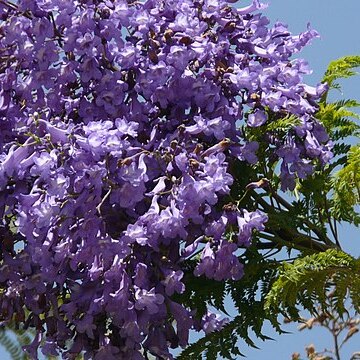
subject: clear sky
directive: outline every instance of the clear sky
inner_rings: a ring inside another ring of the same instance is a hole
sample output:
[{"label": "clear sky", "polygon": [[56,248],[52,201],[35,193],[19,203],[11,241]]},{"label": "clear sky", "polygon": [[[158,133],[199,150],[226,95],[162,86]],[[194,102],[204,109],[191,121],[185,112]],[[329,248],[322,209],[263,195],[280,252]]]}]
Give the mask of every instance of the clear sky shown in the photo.
[{"label": "clear sky", "polygon": [[[308,77],[307,83],[315,84],[320,81],[329,61],[345,55],[360,55],[360,0],[268,0],[269,6],[264,12],[273,22],[279,20],[289,25],[289,28],[294,34],[305,30],[308,22],[320,33],[321,39],[315,40],[312,45],[305,49],[302,53],[302,57],[308,60],[314,71],[312,75]],[[278,336],[267,326],[267,335],[274,337],[275,341],[257,342],[260,350],[251,349],[245,345],[241,347],[241,351],[246,355],[248,360],[290,360],[292,353],[296,351],[304,353],[304,347],[312,342],[320,348],[332,346],[330,335],[325,332],[317,330],[298,332],[294,326],[288,326],[283,329],[294,332],[291,334]],[[345,250],[360,257],[360,230],[349,227],[342,227],[342,243]],[[360,102],[360,76],[347,81],[343,85],[343,96],[347,98],[357,98]],[[347,344],[343,352],[343,360],[349,360],[353,351],[360,351],[360,334]],[[0,360],[10,360],[9,356],[0,348]],[[239,1],[239,6],[244,6],[252,1]]]}]

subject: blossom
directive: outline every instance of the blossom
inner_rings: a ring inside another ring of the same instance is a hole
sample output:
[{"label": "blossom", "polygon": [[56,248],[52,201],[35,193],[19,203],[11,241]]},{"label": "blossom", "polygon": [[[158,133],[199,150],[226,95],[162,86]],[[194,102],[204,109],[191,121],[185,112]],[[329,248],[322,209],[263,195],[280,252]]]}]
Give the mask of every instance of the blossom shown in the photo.
[{"label": "blossom", "polygon": [[138,288],[136,289],[135,298],[136,299],[135,308],[138,310],[148,309],[146,310],[151,314],[156,314],[158,311],[158,306],[162,304],[164,302],[164,298],[161,294],[157,294],[155,293],[155,289],[153,288],[149,291],[147,291],[143,289]]},{"label": "blossom", "polygon": [[212,332],[221,330],[226,324],[229,320],[228,318],[223,318],[225,319],[220,320],[220,316],[219,314],[215,314],[209,311],[203,316],[201,324],[203,329],[206,334],[208,334]]},{"label": "blossom", "polygon": [[252,231],[256,229],[256,230],[261,231],[265,229],[265,224],[269,218],[265,214],[257,210],[253,212],[249,212],[245,209],[243,209],[243,215],[237,214],[237,222],[239,230],[238,235],[238,240],[239,244],[243,245],[248,246],[250,245],[251,235],[252,235]]},{"label": "blossom", "polygon": [[[0,71],[0,187],[2,230],[10,240],[2,249],[0,316],[5,322],[14,318],[37,330],[34,340],[25,350],[35,359],[39,346],[45,354],[72,358],[79,354],[91,359],[143,359],[144,350],[159,358],[172,359],[168,347],[187,346],[190,329],[208,332],[219,330],[226,322],[209,312],[201,319],[196,319],[196,310],[175,302],[174,297],[187,291],[188,268],[184,260],[194,262],[194,274],[218,281],[240,280],[244,270],[237,251],[251,244],[253,231],[263,231],[267,220],[266,214],[248,209],[222,209],[238,185],[239,167],[244,164],[256,164],[264,145],[270,157],[279,161],[281,189],[294,189],[296,179],[308,177],[317,162],[326,163],[331,157],[331,144],[323,126],[314,119],[316,103],[327,89],[325,85],[309,87],[302,78],[310,71],[305,61],[290,58],[318,35],[312,28],[295,37],[281,22],[269,26],[269,20],[258,12],[266,7],[257,0],[242,9],[231,6],[232,1],[219,0],[125,1],[98,1],[20,0],[8,7],[1,6],[0,43],[2,61]],[[276,117],[292,115],[300,121],[282,134],[269,130]],[[267,143],[258,144],[249,134],[262,131]],[[230,229],[236,235],[229,239]]]},{"label": "blossom", "polygon": [[185,290],[185,286],[180,280],[183,278],[184,274],[181,270],[175,271],[172,270],[164,272],[167,274],[165,280],[161,281],[165,286],[165,291],[168,296],[172,296],[175,292],[179,293],[183,293]]},{"label": "blossom", "polygon": [[257,109],[254,113],[249,114],[247,124],[251,127],[258,127],[262,125],[267,121],[267,117],[266,113],[262,110]]}]

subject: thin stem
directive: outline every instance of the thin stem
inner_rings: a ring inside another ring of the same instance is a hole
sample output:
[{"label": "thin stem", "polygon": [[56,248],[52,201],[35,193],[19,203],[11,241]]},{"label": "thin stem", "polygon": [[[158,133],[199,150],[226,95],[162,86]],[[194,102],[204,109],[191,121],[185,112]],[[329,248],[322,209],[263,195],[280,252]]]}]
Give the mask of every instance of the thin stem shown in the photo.
[{"label": "thin stem", "polygon": [[0,4],[2,4],[14,10],[17,10],[17,6],[14,4],[10,2],[6,1],[4,1],[0,0]]},{"label": "thin stem", "polygon": [[334,217],[333,222],[334,220],[334,226],[336,237],[335,239],[339,247],[340,247],[340,244],[338,240],[338,236],[337,223],[336,219]]},{"label": "thin stem", "polygon": [[281,226],[276,226],[276,221],[271,224],[272,216],[276,216],[276,213],[274,213],[273,208],[260,196],[254,192],[253,192],[252,196],[264,209],[269,215],[269,220],[265,231],[275,236],[274,240],[279,244],[285,245],[292,248],[300,250],[304,250],[304,249],[316,251],[324,251],[330,248],[334,248],[336,245],[328,239],[329,240],[324,243],[315,240],[311,237],[304,234],[300,233],[295,229],[289,227],[285,227],[284,224]]},{"label": "thin stem", "polygon": [[264,257],[262,258],[266,259],[270,258],[277,254],[278,253],[283,249],[281,248],[276,248],[275,250],[273,249],[270,250],[262,256]]},{"label": "thin stem", "polygon": [[[311,223],[308,219],[304,218],[301,220],[308,226],[311,231],[317,235],[319,240],[324,242],[325,244],[330,245],[334,243],[326,236],[320,231],[318,229],[315,224]],[[282,205],[287,209],[290,210],[293,208],[291,204],[281,197],[276,193],[272,193],[272,196]]]},{"label": "thin stem", "polygon": [[100,216],[102,216],[101,212],[101,208],[102,206],[110,195],[113,189],[112,188],[111,186],[109,189],[96,208],[96,209]]},{"label": "thin stem", "polygon": [[333,334],[335,348],[335,352],[336,360],[341,360],[340,355],[340,353],[338,341],[338,334],[337,334],[335,329],[334,328],[332,332]]},{"label": "thin stem", "polygon": [[[332,223],[332,221],[328,205],[327,199],[325,197],[324,200],[324,204],[325,210],[327,214],[328,222],[333,236],[335,240],[336,245],[340,248],[341,248],[337,235],[337,231]],[[336,221],[334,218],[334,222]]]},{"label": "thin stem", "polygon": [[51,12],[49,15],[51,22],[53,26],[54,34],[57,38],[58,44],[61,48],[63,47],[62,38],[61,40],[62,36],[60,32],[56,26],[55,20],[53,15]]},{"label": "thin stem", "polygon": [[239,205],[243,202],[245,198],[249,196],[249,190],[247,189],[241,198],[238,200],[236,202],[237,207],[239,207]]}]

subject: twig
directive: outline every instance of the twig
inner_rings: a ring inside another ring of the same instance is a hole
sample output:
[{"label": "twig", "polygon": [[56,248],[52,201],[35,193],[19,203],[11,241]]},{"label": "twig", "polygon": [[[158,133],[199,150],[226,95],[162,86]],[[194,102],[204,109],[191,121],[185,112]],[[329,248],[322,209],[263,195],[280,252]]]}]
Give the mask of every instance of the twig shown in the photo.
[{"label": "twig", "polygon": [[[330,245],[334,243],[326,236],[320,231],[318,230],[316,226],[307,219],[303,218],[302,220],[309,228],[312,231],[318,236],[319,240],[323,241],[325,244]],[[280,202],[283,206],[289,210],[293,208],[291,204],[281,197],[276,193],[272,193],[272,196]]]},{"label": "twig", "polygon": [[101,212],[101,208],[104,203],[106,200],[110,195],[112,190],[112,187],[110,187],[108,191],[102,199],[102,200],[96,208],[96,209],[98,212],[100,216],[102,216]]},{"label": "twig", "polygon": [[19,8],[16,5],[10,2],[5,2],[7,1],[0,0],[0,4],[2,4],[14,10],[16,10]]}]

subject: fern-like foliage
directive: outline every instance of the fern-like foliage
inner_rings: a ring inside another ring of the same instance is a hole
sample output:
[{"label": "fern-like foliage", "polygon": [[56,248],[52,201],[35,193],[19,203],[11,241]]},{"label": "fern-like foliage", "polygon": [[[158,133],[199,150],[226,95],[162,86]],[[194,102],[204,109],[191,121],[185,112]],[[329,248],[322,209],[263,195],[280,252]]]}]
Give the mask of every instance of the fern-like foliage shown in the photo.
[{"label": "fern-like foliage", "polygon": [[309,311],[313,314],[317,312],[316,304],[320,304],[325,312],[328,304],[328,299],[327,295],[330,289],[333,289],[332,296],[332,300],[336,310],[340,314],[344,313],[345,309],[345,302],[348,292],[356,311],[359,312],[360,308],[360,261],[339,250],[332,249],[325,252],[314,254],[296,259],[292,264],[284,263],[280,269],[278,278],[273,284],[266,298],[265,309],[272,314],[282,314],[293,319],[298,319],[300,310],[305,309]]},{"label": "fern-like foliage", "polygon": [[334,175],[331,180],[331,185],[333,189],[333,205],[331,210],[335,218],[354,223],[356,225],[360,224],[360,215],[355,211],[355,207],[360,204],[360,144],[351,147],[347,157],[347,161],[344,167],[343,167],[336,173]]},{"label": "fern-like foliage", "polygon": [[5,327],[0,327],[0,344],[10,356],[12,360],[25,360],[29,359],[24,352],[22,346],[29,344],[31,342],[31,338],[29,336],[25,331],[21,330],[16,330],[13,324],[9,324]]},{"label": "fern-like foliage", "polygon": [[[266,312],[264,308],[266,296],[276,275],[277,262],[272,260],[265,260],[261,254],[257,251],[255,245],[242,254],[242,260],[245,264],[245,275],[240,281],[232,282],[227,282],[225,288],[221,290],[221,296],[217,296],[217,301],[221,298],[222,304],[216,304],[218,309],[224,309],[225,295],[228,294],[227,303],[233,302],[238,314],[226,324],[221,331],[214,332],[209,334],[187,347],[177,358],[177,360],[196,360],[201,359],[212,360],[216,360],[220,357],[228,359],[238,359],[242,354],[239,348],[239,339],[241,339],[248,345],[252,347],[256,347],[255,343],[250,336],[250,331],[257,339],[266,340],[270,338],[263,333],[262,328],[265,320],[271,321],[277,330],[281,332],[276,316]],[[205,301],[206,303],[216,305],[213,298],[215,290],[207,280],[201,277],[196,283],[202,288],[197,292],[193,284],[191,292],[188,289],[184,295],[193,306],[202,307]]]},{"label": "fern-like foliage", "polygon": [[183,267],[185,271],[184,279],[187,285],[185,293],[175,296],[174,300],[184,305],[189,308],[196,309],[196,317],[200,320],[205,313],[208,305],[218,308],[220,310],[225,311],[224,302],[226,294],[225,282],[221,282],[205,278],[204,276],[200,277],[194,276],[193,272],[197,263],[194,259],[183,264]]},{"label": "fern-like foliage", "polygon": [[[307,209],[308,217],[320,228],[329,225],[332,231],[333,237],[337,238],[336,222],[346,221],[355,225],[360,225],[360,218],[356,208],[359,203],[359,145],[351,146],[348,140],[351,136],[353,141],[360,136],[360,116],[358,112],[359,101],[348,99],[331,102],[326,102],[326,95],[320,103],[319,111],[316,116],[324,126],[334,144],[333,150],[334,158],[326,167],[319,165],[313,176],[301,181],[297,189],[302,196],[301,205]],[[350,56],[341,58],[330,63],[329,67],[324,77],[324,81],[328,83],[331,89],[340,88],[336,81],[356,74],[354,69],[360,65],[360,56]]]},{"label": "fern-like foliage", "polygon": [[217,360],[221,356],[227,359],[236,359],[237,357],[242,355],[237,345],[238,337],[236,333],[237,329],[242,326],[243,319],[241,316],[237,316],[231,321],[223,327],[221,331],[212,332],[186,348],[177,358],[177,360],[199,360],[203,359],[212,360]]},{"label": "fern-like foliage", "polygon": [[360,107],[360,104],[355,100],[347,100],[343,100],[337,101],[333,103],[322,103],[318,112],[317,115],[318,118],[325,127],[330,136],[333,141],[338,141],[346,138],[349,136],[359,136],[360,126],[356,121],[356,120],[360,119],[360,115],[352,109]]},{"label": "fern-like foliage", "polygon": [[356,74],[355,69],[360,66],[360,56],[346,56],[339,59],[335,60],[330,63],[323,79],[323,82],[325,82],[332,88],[339,88],[340,86],[336,81],[342,78],[348,78]]},{"label": "fern-like foliage", "polygon": [[[31,360],[31,358],[24,352],[23,347],[27,345],[30,345],[33,340],[35,335],[35,331],[30,329],[22,329],[18,327],[16,321],[13,320],[0,327],[0,346],[8,353],[12,360]],[[47,357],[43,355],[41,359],[55,360],[59,358],[55,356],[49,356]],[[81,360],[83,357],[77,357],[76,360]]]},{"label": "fern-like foliage", "polygon": [[14,360],[23,360],[22,354],[23,352],[21,348],[12,340],[4,329],[0,329],[0,343],[1,345],[11,357]]}]

